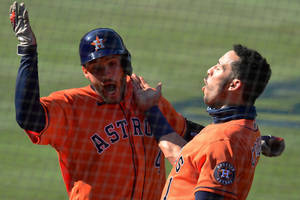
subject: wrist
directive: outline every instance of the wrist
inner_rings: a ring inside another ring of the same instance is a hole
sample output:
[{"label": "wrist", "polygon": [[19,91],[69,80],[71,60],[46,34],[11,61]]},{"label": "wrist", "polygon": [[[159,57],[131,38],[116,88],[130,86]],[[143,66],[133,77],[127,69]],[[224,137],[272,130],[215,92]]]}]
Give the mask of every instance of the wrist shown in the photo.
[{"label": "wrist", "polygon": [[159,140],[162,136],[167,135],[173,132],[175,132],[168,122],[167,120],[162,113],[157,105],[156,105],[154,106],[153,106],[149,109],[146,112],[146,116],[150,125],[151,129],[152,132],[156,140],[159,141]]},{"label": "wrist", "polygon": [[151,107],[146,110],[146,115],[148,118],[148,115],[152,115],[150,114],[160,111],[159,106],[157,105],[155,105]]},{"label": "wrist", "polygon": [[17,54],[21,56],[28,55],[32,55],[36,53],[37,49],[37,45],[17,45]]}]

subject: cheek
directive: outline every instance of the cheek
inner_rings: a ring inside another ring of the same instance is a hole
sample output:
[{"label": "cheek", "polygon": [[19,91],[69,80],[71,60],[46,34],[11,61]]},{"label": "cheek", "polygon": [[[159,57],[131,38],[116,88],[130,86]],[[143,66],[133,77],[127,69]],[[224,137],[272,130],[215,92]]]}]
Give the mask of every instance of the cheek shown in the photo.
[{"label": "cheek", "polygon": [[119,78],[117,79],[121,79],[124,75],[124,72],[122,67],[119,67],[115,72],[115,76]]},{"label": "cheek", "polygon": [[219,84],[213,83],[215,84],[208,84],[205,90],[204,96],[205,95],[207,101],[214,101],[219,98],[219,97],[221,94],[223,90],[223,89]]},{"label": "cheek", "polygon": [[213,84],[208,84],[206,88],[206,90],[208,94],[212,94],[216,93],[217,90],[218,92],[218,88],[217,85]]},{"label": "cheek", "polygon": [[116,80],[119,86],[123,81],[124,79],[124,77],[126,77],[123,71],[124,70],[119,70],[117,71],[116,71],[114,76],[114,80]]},{"label": "cheek", "polygon": [[89,80],[91,84],[92,85],[97,89],[101,88],[101,83],[96,77],[91,74],[90,73],[87,77],[88,81]]}]

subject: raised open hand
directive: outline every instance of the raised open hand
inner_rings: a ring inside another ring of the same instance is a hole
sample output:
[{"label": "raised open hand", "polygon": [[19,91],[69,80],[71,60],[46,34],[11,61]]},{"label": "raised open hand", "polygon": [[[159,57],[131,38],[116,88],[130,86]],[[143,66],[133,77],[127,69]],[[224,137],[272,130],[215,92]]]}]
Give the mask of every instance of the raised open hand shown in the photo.
[{"label": "raised open hand", "polygon": [[150,87],[150,85],[141,77],[134,74],[131,77],[133,84],[134,91],[134,95],[136,102],[138,106],[141,110],[146,111],[152,107],[152,106],[157,105],[159,100],[161,96],[161,89],[162,85],[161,82],[154,88]]},{"label": "raised open hand", "polygon": [[14,32],[19,41],[18,48],[18,55],[22,55],[21,56],[29,54],[34,51],[35,51],[36,45],[36,39],[34,34],[31,28],[29,21],[28,11],[27,10],[24,3],[19,4],[15,1],[10,7],[9,12],[11,24]]}]

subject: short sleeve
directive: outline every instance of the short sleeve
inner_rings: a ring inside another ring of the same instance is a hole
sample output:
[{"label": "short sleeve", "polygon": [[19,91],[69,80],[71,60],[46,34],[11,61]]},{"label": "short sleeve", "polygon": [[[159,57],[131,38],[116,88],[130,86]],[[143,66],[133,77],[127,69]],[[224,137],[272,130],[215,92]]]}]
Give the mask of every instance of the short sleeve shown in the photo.
[{"label": "short sleeve", "polygon": [[235,188],[236,182],[235,178],[236,172],[236,168],[235,163],[233,157],[233,153],[230,145],[230,141],[227,139],[223,139],[225,140],[215,142],[208,144],[205,149],[206,159],[204,163],[199,170],[200,174],[195,188],[195,192],[198,191],[206,191],[215,193],[232,198],[236,198]]},{"label": "short sleeve", "polygon": [[182,136],[184,135],[186,127],[185,118],[175,110],[171,103],[164,98],[162,96],[159,102],[159,107],[162,112],[166,118],[169,123],[175,131],[177,133]]},{"label": "short sleeve", "polygon": [[45,145],[49,144],[53,146],[58,145],[56,144],[62,143],[65,138],[65,135],[68,130],[67,120],[67,116],[72,116],[70,112],[71,112],[70,105],[67,103],[66,98],[64,95],[56,94],[54,93],[47,97],[42,97],[41,99],[41,103],[42,105],[46,111],[46,124],[45,128],[40,134],[35,136],[38,144],[42,144]]}]

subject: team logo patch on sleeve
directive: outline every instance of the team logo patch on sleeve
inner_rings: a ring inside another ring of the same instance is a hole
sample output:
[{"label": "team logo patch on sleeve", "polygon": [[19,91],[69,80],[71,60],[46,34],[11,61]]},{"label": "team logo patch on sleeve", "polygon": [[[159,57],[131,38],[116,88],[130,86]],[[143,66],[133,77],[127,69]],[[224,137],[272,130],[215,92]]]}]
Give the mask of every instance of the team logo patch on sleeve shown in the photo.
[{"label": "team logo patch on sleeve", "polygon": [[217,165],[214,170],[214,177],[217,182],[223,185],[228,185],[233,183],[235,178],[235,169],[232,164],[231,164],[228,162],[222,162]]}]

